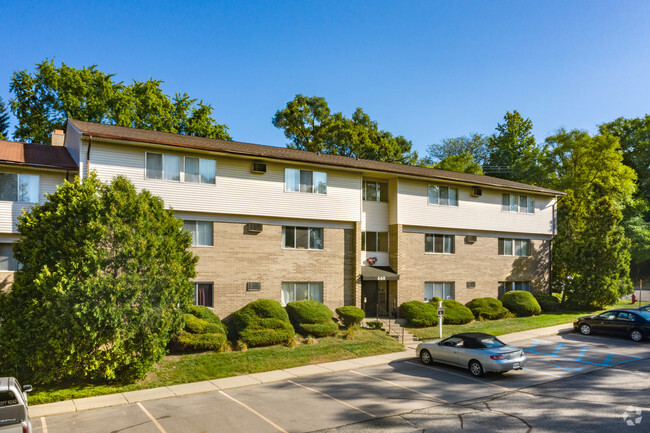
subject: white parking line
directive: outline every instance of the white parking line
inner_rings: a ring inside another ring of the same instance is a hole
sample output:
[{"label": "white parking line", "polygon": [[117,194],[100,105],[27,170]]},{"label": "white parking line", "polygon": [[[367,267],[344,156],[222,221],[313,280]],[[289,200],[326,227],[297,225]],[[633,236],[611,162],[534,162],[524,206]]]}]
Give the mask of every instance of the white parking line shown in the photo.
[{"label": "white parking line", "polygon": [[368,375],[357,371],[349,371],[352,373],[384,382],[394,386],[399,387],[404,389],[424,396],[433,399],[446,403],[448,402],[445,400],[416,390],[390,381],[373,376]]},{"label": "white parking line", "polygon": [[45,417],[42,417],[40,418],[42,430],[43,433],[48,433],[47,423],[46,422]]},{"label": "white parking line", "polygon": [[143,405],[139,402],[137,402],[137,404],[141,409],[153,423],[159,430],[162,433],[167,433],[165,430],[151,414],[150,412],[145,409]]},{"label": "white parking line", "polygon": [[499,388],[505,390],[509,391],[512,389],[494,384],[489,382],[483,381],[467,375],[463,375],[452,372],[445,370],[443,370],[433,366],[416,363],[409,361],[405,361],[405,363],[416,366],[424,368],[431,368],[449,374],[465,378],[483,384],[488,385]]},{"label": "white parking line", "polygon": [[523,370],[530,371],[534,373],[546,375],[548,375],[556,377],[563,377],[563,376],[551,373],[540,371],[532,369],[526,367],[522,367]]},{"label": "white parking line", "polygon": [[338,399],[330,395],[312,388],[299,384],[290,380],[286,381],[295,385],[311,391],[320,394],[340,403],[348,407],[356,410],[370,416],[370,417],[375,418],[376,416],[346,402]]},{"label": "white parking line", "polygon": [[245,408],[266,422],[271,425],[279,431],[283,433],[288,433],[288,432],[263,415],[253,409],[242,402],[230,396],[223,391],[219,391],[219,393],[238,404]]}]

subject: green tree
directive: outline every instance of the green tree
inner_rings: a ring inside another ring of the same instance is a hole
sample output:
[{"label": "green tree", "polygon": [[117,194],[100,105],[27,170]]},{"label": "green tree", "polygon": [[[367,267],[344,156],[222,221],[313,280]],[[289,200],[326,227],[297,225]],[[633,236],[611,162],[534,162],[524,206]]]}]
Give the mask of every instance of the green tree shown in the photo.
[{"label": "green tree", "polygon": [[487,164],[483,168],[485,173],[505,179],[538,185],[546,181],[546,174],[542,167],[546,151],[538,146],[532,133],[533,124],[529,118],[523,118],[519,112],[515,110],[504,115],[504,122],[496,127],[497,133],[489,137],[487,146],[488,152]]},{"label": "green tree", "polygon": [[379,129],[377,122],[373,121],[361,108],[357,108],[350,119],[339,113],[332,114],[324,98],[320,97],[308,97],[298,94],[293,100],[288,102],[285,108],[276,112],[272,121],[273,125],[284,130],[285,137],[291,140],[287,147],[297,149],[344,156],[405,164],[414,164],[418,161],[417,153],[411,150],[413,144],[402,136],[394,136],[390,132]]},{"label": "green tree", "polygon": [[9,113],[5,104],[2,98],[0,96],[0,139],[5,140],[9,140]]},{"label": "green tree", "polygon": [[67,118],[197,136],[230,140],[226,125],[218,124],[212,117],[212,107],[185,94],[176,94],[173,99],[163,93],[160,80],[134,81],[129,85],[113,81],[114,75],[97,70],[96,65],[79,69],[69,67],[63,63],[58,68],[51,59],[37,64],[34,74],[25,70],[13,72],[10,89],[14,96],[9,103],[18,123],[14,135],[17,140],[48,144],[51,132],[55,129],[63,129]]},{"label": "green tree", "polygon": [[437,161],[441,161],[445,159],[459,156],[467,153],[471,155],[474,162],[481,166],[487,163],[489,154],[488,149],[488,137],[477,133],[472,133],[468,136],[463,136],[443,139],[440,143],[430,145],[427,149],[427,155],[424,159],[424,164],[433,166]]},{"label": "green tree", "polygon": [[481,165],[476,162],[471,154],[467,152],[461,154],[449,156],[440,161],[439,163],[434,166],[436,169],[447,170],[457,172],[465,173],[482,175],[483,171]]},{"label": "green tree", "polygon": [[83,181],[65,182],[41,205],[37,205],[19,217],[18,228],[21,238],[15,245],[14,254],[21,266],[16,273],[12,290],[0,299],[0,316],[4,319],[0,327],[1,365],[6,372],[35,380],[49,382],[67,378],[132,379],[142,377],[165,353],[166,346],[172,336],[182,329],[182,313],[192,302],[196,257],[188,249],[191,244],[190,234],[182,229],[182,222],[174,217],[172,210],[165,209],[163,201],[145,190],[139,193],[125,177],[117,177],[109,184],[104,184],[93,174]]}]

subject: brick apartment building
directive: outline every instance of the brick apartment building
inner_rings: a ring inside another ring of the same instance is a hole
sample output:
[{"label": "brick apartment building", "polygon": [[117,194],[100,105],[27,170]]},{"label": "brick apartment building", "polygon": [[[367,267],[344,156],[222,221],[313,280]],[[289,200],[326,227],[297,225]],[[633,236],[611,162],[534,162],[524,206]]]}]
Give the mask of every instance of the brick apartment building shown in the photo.
[{"label": "brick apartment building", "polygon": [[31,203],[44,201],[65,178],[85,177],[91,169],[105,182],[120,174],[127,176],[138,189],[146,189],[163,198],[193,235],[193,250],[199,257],[195,287],[195,302],[209,306],[222,318],[257,298],[271,298],[283,303],[301,299],[315,299],[331,307],[355,305],[366,309],[368,315],[386,314],[405,301],[429,299],[434,296],[455,299],[463,303],[477,297],[497,296],[508,290],[549,291],[552,240],[556,229],[556,202],[561,192],[495,178],[244,143],[225,141],[70,120],[65,131],[54,131],[51,146],[0,141],[0,280],[5,288],[10,285],[16,265],[11,253],[11,243],[17,240],[15,225],[17,215]]}]

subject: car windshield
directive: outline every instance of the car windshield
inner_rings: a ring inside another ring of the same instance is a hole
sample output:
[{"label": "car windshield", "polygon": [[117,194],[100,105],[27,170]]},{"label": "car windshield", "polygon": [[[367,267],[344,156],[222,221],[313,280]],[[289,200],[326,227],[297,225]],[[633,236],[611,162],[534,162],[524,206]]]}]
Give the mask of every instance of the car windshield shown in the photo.
[{"label": "car windshield", "polygon": [[502,342],[496,338],[484,338],[486,339],[481,339],[481,343],[487,348],[501,347],[502,346],[506,344]]}]

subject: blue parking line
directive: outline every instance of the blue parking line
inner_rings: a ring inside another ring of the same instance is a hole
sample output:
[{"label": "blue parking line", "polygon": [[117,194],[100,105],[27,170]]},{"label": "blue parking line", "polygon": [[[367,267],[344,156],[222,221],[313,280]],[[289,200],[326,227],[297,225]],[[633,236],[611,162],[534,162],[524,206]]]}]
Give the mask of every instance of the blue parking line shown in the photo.
[{"label": "blue parking line", "polygon": [[558,344],[556,350],[554,351],[552,355],[554,356],[558,354],[557,353],[563,345],[564,344]]},{"label": "blue parking line", "polygon": [[582,359],[587,350],[586,348],[582,348],[581,352],[577,359],[576,360],[576,361],[581,362]]},{"label": "blue parking line", "polygon": [[609,364],[609,363],[613,357],[614,354],[612,353],[610,353],[608,357],[606,359],[604,363],[605,366],[608,366]]},{"label": "blue parking line", "polygon": [[[545,353],[534,350],[543,340],[532,339],[536,343],[526,352],[568,360],[581,363],[603,367],[607,367],[637,361],[643,358],[627,355],[586,348],[578,346],[559,343],[553,353]],[[605,353],[609,354],[608,355],[603,363],[584,361],[583,358],[587,351]],[[578,348],[582,350],[577,358],[573,358],[557,355],[558,352],[562,346]],[[616,355],[631,358],[628,360],[619,361],[614,363],[610,363],[612,359]]]}]

